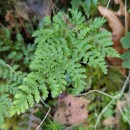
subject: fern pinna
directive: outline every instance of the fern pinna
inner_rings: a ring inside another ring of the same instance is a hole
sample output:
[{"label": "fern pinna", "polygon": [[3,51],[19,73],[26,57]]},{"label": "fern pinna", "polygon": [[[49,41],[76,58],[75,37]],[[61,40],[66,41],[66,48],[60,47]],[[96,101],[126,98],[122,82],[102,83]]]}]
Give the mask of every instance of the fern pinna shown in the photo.
[{"label": "fern pinna", "polygon": [[86,73],[87,66],[96,68],[100,68],[104,73],[107,73],[107,69],[105,61],[105,56],[110,56],[119,57],[118,53],[111,47],[112,43],[111,38],[111,33],[105,30],[101,30],[100,28],[105,22],[105,20],[101,18],[96,18],[92,22],[86,23],[85,19],[80,12],[76,11],[78,10],[69,9],[70,15],[65,14],[60,12],[54,16],[52,22],[49,17],[46,17],[44,23],[43,27],[34,32],[33,36],[36,38],[34,43],[37,43],[37,48],[35,54],[35,56],[30,65],[31,71],[24,80],[24,84],[19,87],[19,92],[15,95],[15,99],[14,104],[12,110],[12,114],[19,113],[23,112],[31,106],[33,106],[34,102],[39,102],[41,94],[43,99],[46,99],[48,95],[48,91],[50,91],[53,98],[66,89],[67,85],[67,75],[71,79],[71,83],[73,87],[72,92],[75,95],[81,92],[84,88],[86,84],[85,79],[87,78]]}]

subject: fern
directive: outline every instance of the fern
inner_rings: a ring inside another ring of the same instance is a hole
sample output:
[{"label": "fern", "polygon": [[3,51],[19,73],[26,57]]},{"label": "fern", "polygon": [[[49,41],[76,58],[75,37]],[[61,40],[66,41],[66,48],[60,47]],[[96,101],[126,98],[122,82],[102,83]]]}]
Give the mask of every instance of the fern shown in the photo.
[{"label": "fern", "polygon": [[14,94],[12,95],[16,94],[17,90],[18,90],[17,86],[21,84],[22,84],[23,80],[23,79],[26,75],[26,73],[22,73],[21,71],[16,71],[16,72],[7,64],[1,59],[0,60],[0,77],[2,80],[0,86],[0,92],[4,92],[10,94]]},{"label": "fern", "polygon": [[46,125],[46,129],[49,130],[61,130],[65,129],[65,126],[64,125],[54,121],[49,120],[48,124]]},{"label": "fern", "polygon": [[5,120],[5,118],[6,118],[9,116],[9,112],[12,105],[12,102],[11,97],[13,97],[13,95],[17,93],[18,89],[17,86],[21,84],[23,80],[23,78],[26,74],[27,73],[23,73],[19,71],[15,72],[12,69],[11,71],[11,67],[5,63],[1,58],[0,61],[0,79],[3,79],[0,82],[0,107],[1,105],[0,110],[0,126],[2,126]]},{"label": "fern", "polygon": [[36,102],[39,102],[40,98],[40,95],[42,95],[43,99],[46,99],[49,91],[50,91],[53,98],[66,89],[67,85],[67,75],[70,75],[71,83],[73,87],[72,93],[76,95],[81,92],[84,88],[86,84],[85,79],[86,81],[86,66],[89,66],[93,68],[98,68],[102,70],[106,75],[107,69],[105,61],[105,56],[112,56],[119,57],[118,53],[110,47],[112,44],[111,37],[111,33],[104,31],[100,31],[99,29],[105,22],[105,20],[101,18],[96,18],[91,22],[87,24],[84,16],[83,18],[82,13],[75,10],[69,9],[70,15],[66,15],[60,12],[53,17],[53,21],[51,22],[50,18],[46,17],[44,26],[36,31],[34,32],[33,36],[36,38],[34,43],[38,43],[34,58],[30,65],[31,71],[24,80],[24,84],[19,87],[19,92],[15,96],[14,105],[12,109],[12,114],[18,113],[19,114],[27,109],[31,106]]},{"label": "fern", "polygon": [[[27,44],[27,46],[24,42],[24,40],[21,34],[19,33],[16,34],[16,36],[13,36],[15,40],[13,41],[11,37],[12,36],[11,31],[13,31],[6,28],[0,30],[0,53],[1,59],[2,59],[8,63],[14,63],[16,67],[17,64],[17,68],[18,70],[21,66],[24,67],[29,67],[27,66],[31,63],[30,62],[33,58],[33,52],[35,48],[36,44],[30,45],[32,44]],[[6,58],[5,56],[6,54]]]},{"label": "fern", "polygon": [[0,125],[1,127],[4,122],[4,118],[8,116],[9,114],[10,109],[12,105],[12,101],[10,100],[8,96],[10,96],[6,94],[2,95],[0,93]]},{"label": "fern", "polygon": [[35,43],[34,45],[28,44],[29,45],[24,44],[24,41],[21,34],[20,33],[16,34],[16,38],[14,35],[13,37],[15,39],[11,39],[13,34],[10,32],[13,31],[6,28],[2,28],[1,30],[0,28],[0,101],[1,99],[0,104],[1,108],[0,113],[0,126],[2,126],[5,120],[9,114],[9,111],[11,107],[12,101],[14,97],[14,96],[18,91],[18,86],[23,83],[23,79],[26,75],[26,73],[21,71],[27,70],[25,71],[29,70],[28,66],[30,62],[33,57],[34,47],[35,49]]}]

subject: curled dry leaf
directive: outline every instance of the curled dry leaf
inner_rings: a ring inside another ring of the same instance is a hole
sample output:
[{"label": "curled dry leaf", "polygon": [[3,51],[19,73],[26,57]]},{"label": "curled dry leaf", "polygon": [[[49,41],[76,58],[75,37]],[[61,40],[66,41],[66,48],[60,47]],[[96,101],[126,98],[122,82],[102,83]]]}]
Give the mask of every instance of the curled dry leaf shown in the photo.
[{"label": "curled dry leaf", "polygon": [[84,123],[87,117],[88,117],[88,113],[87,106],[89,102],[89,101],[84,98],[80,97],[75,97],[71,95],[69,95],[61,99],[59,99],[58,104],[59,107],[58,108],[54,115],[54,120],[63,124],[69,125]]},{"label": "curled dry leaf", "polygon": [[[119,4],[119,7],[120,5],[118,12],[117,10],[117,15],[121,17],[122,16],[124,16],[125,24],[125,26],[127,32],[130,27],[130,16],[125,7],[124,2],[121,0],[115,0],[115,3],[118,4]],[[126,14],[125,15],[125,11],[126,9]]]},{"label": "curled dry leaf", "polygon": [[[125,34],[125,28],[121,23],[119,20],[119,19],[116,13],[110,10],[108,10],[105,15],[105,16],[108,20],[109,25],[112,31],[112,39],[114,43],[113,47],[120,53],[123,53],[124,51],[121,45],[120,41],[121,37]],[[98,6],[98,9],[101,15],[104,15],[104,13],[106,9],[104,7],[100,6]],[[122,62],[120,60],[120,62],[118,64]]]},{"label": "curled dry leaf", "polygon": [[[112,40],[114,43],[113,48],[115,49],[121,54],[125,52],[125,49],[123,49],[121,43],[120,44],[120,39],[124,36],[126,29],[125,30],[125,25],[121,24],[124,22],[125,24],[126,22],[126,26],[129,27],[130,27],[130,17],[128,13],[126,13],[126,19],[127,21],[125,22],[125,8],[124,4],[122,0],[115,0],[115,3],[120,5],[119,10],[116,12],[115,12],[111,10],[107,10],[106,12],[106,7],[103,7],[100,5],[99,4],[98,9],[101,15],[106,17],[104,18],[107,18],[108,22],[109,25],[111,30],[112,30]],[[122,60],[121,60],[118,58],[111,58],[109,57],[108,59],[112,65],[119,67],[121,71],[124,75],[125,71],[125,69],[121,68],[122,64]],[[120,20],[122,18],[124,18],[123,21],[122,23]]]},{"label": "curled dry leaf", "polygon": [[[107,8],[101,7],[103,6],[98,6],[98,9],[101,15],[105,16],[108,20],[109,25],[112,31],[112,40],[114,43],[113,48],[116,49],[121,55],[124,51],[124,49],[123,49],[121,44],[120,41],[121,37],[125,34],[125,28],[121,23],[118,18],[116,13],[110,10],[107,10],[106,14],[105,14],[104,13],[106,9]],[[109,57],[107,58],[112,65],[119,67],[121,67],[122,63],[122,60],[118,58],[115,58]],[[121,70],[124,74],[124,69],[121,68]]]}]

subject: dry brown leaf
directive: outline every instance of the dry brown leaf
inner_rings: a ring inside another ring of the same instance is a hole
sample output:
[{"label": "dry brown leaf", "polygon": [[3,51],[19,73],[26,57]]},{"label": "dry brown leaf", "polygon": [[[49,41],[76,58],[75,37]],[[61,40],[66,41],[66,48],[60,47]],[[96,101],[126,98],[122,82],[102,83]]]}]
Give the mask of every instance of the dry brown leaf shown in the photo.
[{"label": "dry brown leaf", "polygon": [[[128,31],[129,28],[130,28],[130,16],[126,9],[126,14],[125,14],[125,5],[124,5],[124,2],[122,0],[115,0],[115,3],[120,5],[119,10],[117,11],[117,14],[118,16],[124,16],[124,17],[127,17],[125,19],[126,20],[126,23],[125,24],[126,24],[126,31]],[[126,15],[126,16],[125,16]]]},{"label": "dry brown leaf", "polygon": [[69,125],[84,123],[87,117],[88,117],[88,113],[87,106],[89,102],[89,101],[84,98],[80,97],[75,97],[71,95],[66,96],[65,98],[61,99],[59,99],[58,104],[59,104],[59,108],[57,110],[54,115],[54,120],[63,124]]},{"label": "dry brown leaf", "polygon": [[114,117],[109,117],[107,118],[103,121],[103,125],[107,127],[111,128],[115,127],[118,123],[117,124],[117,119]]},{"label": "dry brown leaf", "polygon": [[[124,16],[125,12],[124,14],[125,10],[124,3],[123,4],[122,0],[115,0],[116,5],[117,4],[120,4],[120,7],[118,12],[115,12],[111,10],[107,10],[106,12],[106,8],[101,6],[100,4],[98,7],[98,9],[101,15],[106,17],[104,18],[107,18],[108,22],[109,25],[111,30],[112,30],[112,40],[114,43],[113,48],[115,49],[121,54],[125,52],[125,49],[123,49],[121,43],[120,44],[120,39],[124,36],[126,29],[125,31],[125,27],[121,22],[119,18],[120,17]],[[122,67],[122,60],[121,60],[118,58],[111,58],[109,57],[108,59],[112,65],[119,67],[119,68],[124,75],[125,73],[126,70],[123,68]],[[130,27],[129,25],[130,21],[130,18],[128,12],[127,15],[127,22],[126,22],[128,27]]]},{"label": "dry brown leaf", "polygon": [[8,10],[6,14],[5,19],[8,23],[9,21],[10,27],[10,28],[15,27],[16,24],[15,17],[12,10]]},{"label": "dry brown leaf", "polygon": [[[113,48],[115,49],[121,54],[125,52],[125,49],[123,49],[121,43],[120,44],[120,39],[124,36],[126,31],[130,28],[130,16],[126,10],[126,14],[125,13],[125,9],[124,2],[121,0],[114,0],[115,2],[115,4],[119,4],[119,10],[116,12],[115,12],[111,10],[107,10],[107,13],[106,10],[107,9],[99,5],[98,8],[99,11],[101,15],[108,19],[108,21],[110,28],[112,31],[112,40],[114,43]],[[112,65],[116,66],[124,75],[126,73],[126,69],[122,68],[122,60],[121,60],[117,58],[113,58],[109,57],[108,59]],[[124,21],[121,22],[120,18],[121,18],[124,17]],[[121,24],[124,23],[125,23],[125,25]],[[105,11],[106,13],[105,15]],[[125,17],[126,16],[126,19]]]},{"label": "dry brown leaf", "polygon": [[[105,16],[108,20],[109,25],[112,31],[112,39],[114,43],[113,47],[120,53],[123,53],[124,51],[122,47],[120,42],[120,38],[125,34],[125,28],[121,23],[118,18],[116,13],[110,10],[108,10],[105,15]],[[106,8],[102,7],[103,6],[98,6],[98,9],[101,15],[104,16],[104,11],[105,13]]]},{"label": "dry brown leaf", "polygon": [[117,13],[120,15],[126,16],[125,15],[125,8],[124,4],[122,0],[114,0],[115,2],[115,4],[119,4],[120,5],[119,9]]}]

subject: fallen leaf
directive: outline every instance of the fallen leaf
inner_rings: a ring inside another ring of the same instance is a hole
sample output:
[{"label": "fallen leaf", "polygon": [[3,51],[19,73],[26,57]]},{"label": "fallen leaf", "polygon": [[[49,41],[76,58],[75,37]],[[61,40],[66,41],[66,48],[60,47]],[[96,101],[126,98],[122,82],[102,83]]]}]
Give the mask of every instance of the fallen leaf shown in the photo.
[{"label": "fallen leaf", "polygon": [[114,117],[109,117],[107,118],[103,121],[103,125],[107,127],[111,128],[115,127],[118,123],[117,124],[117,119]]},{"label": "fallen leaf", "polygon": [[89,102],[89,101],[84,98],[80,97],[75,97],[71,95],[67,95],[67,96],[61,99],[59,99],[58,103],[59,107],[57,111],[55,112],[54,116],[54,120],[62,124],[69,125],[84,123],[88,116],[88,113],[87,106]]},{"label": "fallen leaf", "polygon": [[[125,29],[125,25],[124,26],[120,20],[120,18],[124,17],[125,19],[125,8],[124,4],[122,0],[115,0],[115,4],[119,4],[120,6],[118,11],[116,12],[113,11],[108,9],[106,12],[106,7],[104,7],[100,5],[99,4],[98,9],[100,13],[100,14],[106,18],[107,18],[108,22],[109,25],[112,32],[112,40],[114,43],[113,48],[119,52],[121,54],[125,52],[125,50],[122,46],[120,40],[124,35],[126,31]],[[119,69],[124,75],[126,72],[127,71],[123,68],[122,67],[122,60],[118,58],[114,58],[108,57],[108,59],[112,65],[113,65],[119,68]],[[130,25],[130,17],[128,13],[126,13],[126,17],[127,21],[125,22],[124,20],[124,22],[129,29]]]}]

